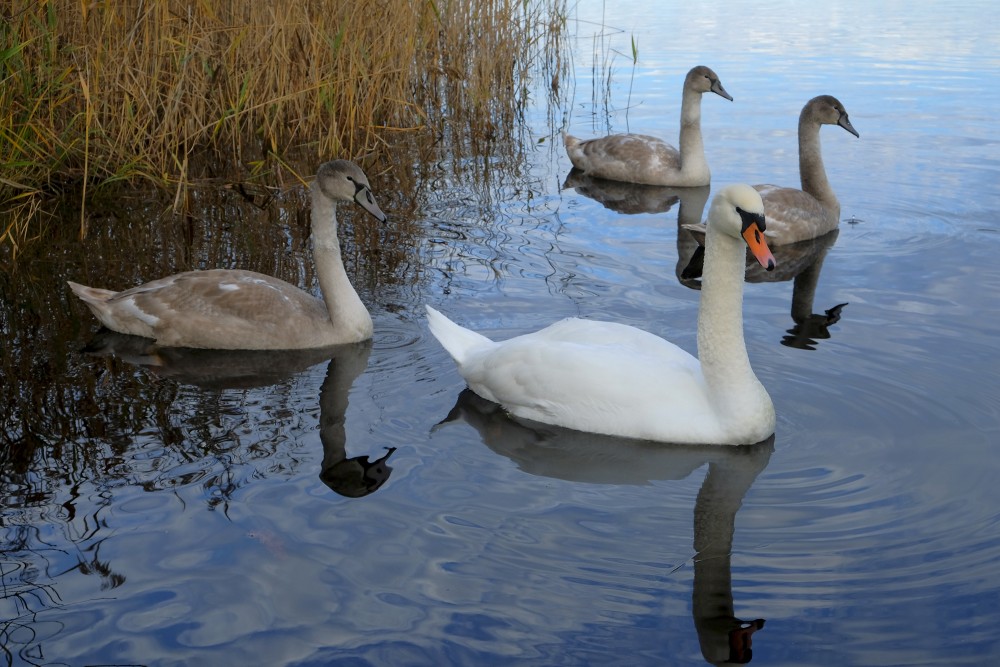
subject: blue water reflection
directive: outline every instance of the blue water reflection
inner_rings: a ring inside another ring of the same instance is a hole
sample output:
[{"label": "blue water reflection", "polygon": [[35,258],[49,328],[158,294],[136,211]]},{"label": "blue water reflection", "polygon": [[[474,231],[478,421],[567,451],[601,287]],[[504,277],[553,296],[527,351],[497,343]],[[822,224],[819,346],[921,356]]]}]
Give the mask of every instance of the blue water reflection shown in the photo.
[{"label": "blue water reflection", "polygon": [[[120,350],[113,359],[71,354],[68,371],[77,383],[76,419],[87,438],[50,443],[77,456],[68,469],[54,456],[4,474],[0,538],[0,653],[9,664],[292,665],[696,665],[748,656],[763,665],[983,665],[1000,661],[996,603],[1000,596],[1000,360],[996,296],[1000,291],[1000,156],[994,115],[1000,104],[1000,10],[994,2],[942,3],[646,2],[574,4],[574,84],[554,115],[541,96],[528,121],[529,163],[483,194],[456,177],[435,182],[422,215],[413,279],[383,292],[362,289],[377,326],[373,344],[296,362],[282,370],[238,370],[239,384],[198,381]],[[451,361],[428,334],[421,318],[425,301],[488,336],[530,331],[567,315],[611,319],[654,331],[694,351],[698,279],[682,275],[698,245],[678,225],[701,218],[709,192],[597,191],[594,183],[572,182],[558,136],[564,128],[581,137],[628,129],[676,139],[682,75],[701,62],[718,72],[735,102],[703,105],[702,128],[714,182],[798,184],[795,123],[801,106],[815,94],[835,94],[847,107],[861,140],[829,127],[821,135],[826,166],[846,220],[835,237],[802,251],[801,268],[780,280],[746,285],[745,331],[751,362],[775,401],[779,424],[773,441],[744,449],[669,448],[583,436],[514,421],[467,395]],[[613,55],[610,85],[594,59],[626,52],[634,35],[640,52],[633,80],[628,57]],[[787,345],[796,325],[809,345]],[[595,40],[601,21],[621,30]],[[200,358],[196,370],[220,372]]]}]

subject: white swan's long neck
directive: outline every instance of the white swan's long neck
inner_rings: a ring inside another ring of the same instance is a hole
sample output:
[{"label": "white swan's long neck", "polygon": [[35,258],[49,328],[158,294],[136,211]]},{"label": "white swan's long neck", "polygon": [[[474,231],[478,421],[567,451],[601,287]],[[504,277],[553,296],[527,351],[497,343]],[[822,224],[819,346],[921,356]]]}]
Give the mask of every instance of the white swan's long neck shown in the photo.
[{"label": "white swan's long neck", "polygon": [[702,94],[685,88],[682,93],[681,122],[678,146],[681,157],[681,171],[686,172],[703,170],[707,173],[708,167],[705,159],[703,139],[700,127],[701,115],[701,102]]},{"label": "white swan's long neck", "polygon": [[314,191],[312,206],[312,232],[314,248],[314,260],[321,291],[332,323],[336,324],[337,329],[347,332],[355,330],[370,336],[373,328],[372,320],[362,300],[350,282],[343,263],[337,229],[336,202]]},{"label": "white swan's long neck", "polygon": [[720,232],[709,223],[706,237],[704,266],[698,320],[698,355],[706,382],[713,393],[718,393],[723,404],[727,402],[720,394],[728,394],[731,390],[738,393],[758,383],[750,364],[743,335],[742,298],[743,294],[745,246],[742,241]]},{"label": "white swan's long neck", "polygon": [[801,121],[798,130],[799,154],[799,162],[801,189],[818,200],[833,218],[839,220],[840,214],[840,204],[828,180],[822,157],[820,138],[820,124],[810,121]]}]

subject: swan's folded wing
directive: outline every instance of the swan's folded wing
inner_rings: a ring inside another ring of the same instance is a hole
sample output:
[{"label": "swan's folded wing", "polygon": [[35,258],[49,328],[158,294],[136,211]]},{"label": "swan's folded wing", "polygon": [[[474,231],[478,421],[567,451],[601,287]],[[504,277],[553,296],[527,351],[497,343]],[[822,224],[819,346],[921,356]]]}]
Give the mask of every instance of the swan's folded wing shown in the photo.
[{"label": "swan's folded wing", "polygon": [[681,163],[680,153],[675,147],[655,137],[635,134],[616,134],[580,142],[569,151],[572,163],[579,169],[594,176],[607,179],[636,182],[645,182],[664,171],[679,170]]},{"label": "swan's folded wing", "polygon": [[154,338],[163,346],[184,345],[186,340],[198,339],[204,347],[227,348],[233,338],[277,335],[296,325],[287,318],[290,311],[305,321],[328,318],[324,304],[313,296],[277,278],[249,271],[208,270],[184,273],[154,281],[116,294],[109,303],[117,313],[130,313],[149,327],[149,333],[143,335]]},{"label": "swan's folded wing", "polygon": [[501,404],[511,413],[522,418],[569,427],[579,430],[635,437],[635,424],[662,422],[664,412],[695,416],[707,410],[704,382],[696,359],[672,343],[629,327],[635,338],[614,342],[598,341],[608,330],[593,329],[593,339],[582,342],[526,336],[508,340],[466,366],[465,378],[472,390],[485,398]]},{"label": "swan's folded wing", "polygon": [[766,226],[765,238],[778,244],[789,244],[819,236],[836,228],[838,222],[813,196],[799,189],[767,185],[753,186],[761,195],[764,202]]}]

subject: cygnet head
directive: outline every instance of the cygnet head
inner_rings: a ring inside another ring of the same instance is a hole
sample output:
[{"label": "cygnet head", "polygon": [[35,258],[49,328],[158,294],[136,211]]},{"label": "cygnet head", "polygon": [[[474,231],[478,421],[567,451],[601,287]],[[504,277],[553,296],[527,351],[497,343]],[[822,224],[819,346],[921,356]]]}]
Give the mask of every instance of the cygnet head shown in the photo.
[{"label": "cygnet head", "polygon": [[819,124],[838,125],[855,136],[861,137],[850,121],[845,106],[836,98],[829,95],[821,95],[812,99],[804,106],[800,115],[800,120],[806,120]]},{"label": "cygnet head", "polygon": [[367,177],[361,169],[355,163],[345,160],[335,160],[323,164],[319,167],[313,187],[313,191],[333,201],[354,201],[381,222],[385,221],[386,217],[374,200]]},{"label": "cygnet head", "polygon": [[734,100],[723,87],[719,78],[713,70],[706,66],[696,66],[689,71],[685,80],[685,87],[700,93],[713,92],[730,101]]},{"label": "cygnet head", "polygon": [[764,235],[766,227],[763,202],[760,195],[753,187],[743,184],[736,184],[725,187],[714,197],[708,216],[709,226],[734,238],[742,238],[745,242],[758,262],[769,272],[775,268],[775,260],[767,245]]}]

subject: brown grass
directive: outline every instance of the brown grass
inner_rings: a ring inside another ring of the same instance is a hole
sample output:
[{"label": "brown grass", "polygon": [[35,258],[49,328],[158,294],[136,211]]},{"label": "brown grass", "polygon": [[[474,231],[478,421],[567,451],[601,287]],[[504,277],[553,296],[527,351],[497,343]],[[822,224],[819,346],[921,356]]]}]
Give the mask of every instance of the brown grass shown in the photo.
[{"label": "brown grass", "polygon": [[[467,141],[493,141],[511,131],[524,104],[526,83],[541,59],[550,58],[563,26],[564,0],[375,0],[367,3],[338,0],[118,0],[111,2],[12,0],[0,15],[0,241],[16,248],[40,232],[37,222],[52,194],[71,189],[81,200],[117,181],[146,181],[175,191],[179,200],[190,183],[222,175],[228,180],[253,179],[297,156],[313,163],[334,157],[376,160],[396,133],[457,134]],[[79,234],[86,234],[86,217],[81,206]]]}]

